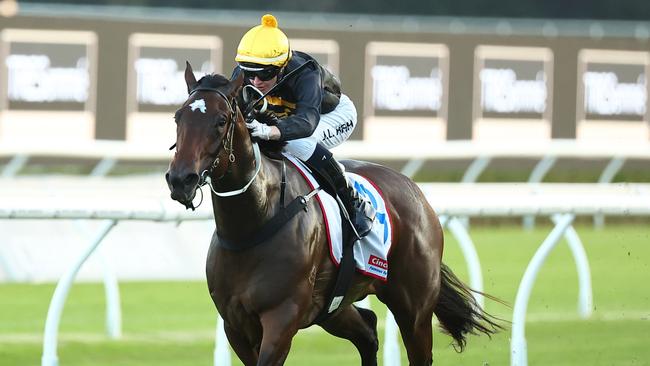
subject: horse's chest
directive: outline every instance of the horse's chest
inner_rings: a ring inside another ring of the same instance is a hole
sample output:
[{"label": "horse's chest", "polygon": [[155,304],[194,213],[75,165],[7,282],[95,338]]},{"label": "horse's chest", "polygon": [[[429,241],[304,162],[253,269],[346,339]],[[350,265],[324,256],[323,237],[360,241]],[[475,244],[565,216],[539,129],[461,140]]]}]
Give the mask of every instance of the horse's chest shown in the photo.
[{"label": "horse's chest", "polygon": [[259,314],[281,302],[281,297],[266,280],[267,279],[254,276],[243,279],[237,277],[231,278],[226,276],[218,279],[216,285],[211,293],[212,298],[220,315],[225,319],[228,324],[234,325],[244,333],[251,339],[255,339],[256,335],[259,330]]},{"label": "horse's chest", "polygon": [[[305,253],[296,250],[290,251],[269,250],[271,252],[255,251],[248,253],[245,257],[224,252],[223,255],[216,255],[208,273],[208,282],[213,300],[219,309],[241,306],[247,312],[255,313],[278,304],[297,293],[295,288],[308,289],[310,280],[310,266],[305,263]],[[280,244],[267,246],[270,249],[278,248]]]},{"label": "horse's chest", "polygon": [[260,294],[266,292],[266,289],[273,287],[275,283],[282,281],[279,275],[281,266],[268,263],[263,263],[266,261],[241,261],[235,262],[217,261],[214,266],[220,270],[215,271],[213,277],[208,279],[211,290],[211,295],[217,306],[232,306],[237,304],[241,304],[246,308],[255,307],[254,299],[258,298]]},{"label": "horse's chest", "polygon": [[210,294],[221,316],[227,321],[232,324],[242,324],[249,316],[253,312],[254,304],[247,288],[249,284],[247,282],[239,280],[236,276],[229,278],[225,277],[217,277],[209,280]]}]

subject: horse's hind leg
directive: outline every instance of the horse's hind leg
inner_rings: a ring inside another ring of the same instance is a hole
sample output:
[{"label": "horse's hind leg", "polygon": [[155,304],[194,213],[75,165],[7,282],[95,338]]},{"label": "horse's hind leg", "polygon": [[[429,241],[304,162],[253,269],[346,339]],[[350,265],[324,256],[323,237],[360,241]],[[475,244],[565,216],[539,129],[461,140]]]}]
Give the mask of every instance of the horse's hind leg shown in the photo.
[{"label": "horse's hind leg", "polygon": [[351,305],[340,310],[336,315],[320,324],[321,327],[331,334],[338,337],[350,340],[358,350],[361,356],[362,366],[373,366],[377,365],[377,361],[378,341],[376,328],[377,318],[375,314],[370,310],[356,307]]},{"label": "horse's hind leg", "polygon": [[[427,251],[425,246],[421,251],[414,250],[405,252],[406,245],[398,245],[393,255],[400,259],[394,261],[389,274],[389,280],[386,286],[378,289],[377,294],[378,299],[386,304],[394,316],[400,330],[401,336],[408,354],[409,364],[413,366],[427,366],[432,364],[433,360],[432,346],[433,348],[432,320],[439,293],[439,277],[436,271],[439,264],[439,257],[435,251]],[[423,248],[414,245],[410,248]],[[393,279],[399,279],[399,281],[390,281]]]},{"label": "horse's hind leg", "polygon": [[433,361],[432,346],[433,348],[432,322],[433,309],[422,309],[414,313],[397,310],[394,306],[391,310],[399,327],[402,339],[406,348],[410,366],[427,366],[432,365]]}]

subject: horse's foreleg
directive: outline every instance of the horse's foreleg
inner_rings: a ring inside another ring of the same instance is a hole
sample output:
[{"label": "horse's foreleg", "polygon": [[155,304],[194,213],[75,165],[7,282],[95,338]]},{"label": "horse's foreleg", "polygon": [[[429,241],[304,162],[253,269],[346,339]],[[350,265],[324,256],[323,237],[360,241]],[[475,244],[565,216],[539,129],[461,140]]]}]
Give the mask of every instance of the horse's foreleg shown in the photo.
[{"label": "horse's foreleg", "polygon": [[253,366],[257,364],[258,360],[257,350],[245,336],[235,328],[231,327],[226,324],[224,328],[228,341],[240,360],[247,366]]},{"label": "horse's foreleg", "polygon": [[263,330],[262,340],[259,353],[257,366],[269,366],[282,365],[286,359],[290,348],[292,339],[298,331],[298,316],[299,312],[297,304],[285,302],[282,305],[260,314],[260,320]]},{"label": "horse's foreleg", "polygon": [[342,309],[333,317],[320,324],[322,328],[332,335],[342,338],[350,340],[358,350],[361,357],[362,366],[377,366],[377,361],[378,341],[376,328],[377,316],[370,310],[351,306]]}]

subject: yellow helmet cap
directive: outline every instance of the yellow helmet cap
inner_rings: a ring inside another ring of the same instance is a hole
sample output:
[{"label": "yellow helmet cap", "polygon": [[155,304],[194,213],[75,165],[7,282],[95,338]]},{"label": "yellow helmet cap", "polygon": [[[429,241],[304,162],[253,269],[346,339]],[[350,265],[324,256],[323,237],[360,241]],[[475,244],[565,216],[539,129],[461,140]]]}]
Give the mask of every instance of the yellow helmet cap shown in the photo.
[{"label": "yellow helmet cap", "polygon": [[261,24],[250,29],[242,38],[238,46],[235,61],[245,63],[251,63],[263,65],[272,65],[280,67],[284,66],[291,57],[288,38],[278,27],[277,19],[272,14],[265,14],[261,19]]}]

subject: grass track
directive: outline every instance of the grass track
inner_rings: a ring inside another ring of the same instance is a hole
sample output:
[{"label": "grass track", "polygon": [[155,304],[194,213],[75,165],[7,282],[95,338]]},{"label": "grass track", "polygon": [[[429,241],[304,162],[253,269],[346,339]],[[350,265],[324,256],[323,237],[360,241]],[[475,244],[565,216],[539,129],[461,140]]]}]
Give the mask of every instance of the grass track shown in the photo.
[{"label": "grass track", "polygon": [[[604,230],[596,230],[588,226],[577,227],[590,261],[596,310],[591,320],[578,320],[576,308],[578,282],[574,264],[568,247],[562,243],[552,252],[540,273],[529,304],[526,330],[529,365],[650,365],[650,246],[650,228],[638,225],[610,225]],[[67,303],[61,325],[59,356],[61,366],[104,365],[145,366],[212,365],[215,314],[204,283],[200,282],[120,283],[122,302],[124,339],[110,342],[104,335],[104,294],[101,284],[78,284],[74,286]],[[0,288],[0,366],[39,365],[42,349],[42,334],[47,307],[55,285],[2,284]],[[518,284],[529,260],[551,228],[545,225],[527,233],[519,227],[473,227],[471,233],[481,260],[486,291],[513,304]],[[294,342],[287,365],[359,365],[357,352],[349,342],[330,337],[317,327],[300,332]],[[465,352],[459,355],[449,346],[450,338],[435,331],[434,361],[436,365],[509,365],[509,332],[501,333],[491,340],[485,337],[471,337]],[[455,241],[448,234],[444,259],[461,278],[468,278],[465,265]],[[510,321],[512,309],[489,302],[487,310]],[[374,301],[373,306],[382,320],[386,311]],[[383,337],[383,321],[379,322],[379,335]],[[408,364],[403,352],[403,365]],[[233,365],[242,365],[234,359]]]}]

